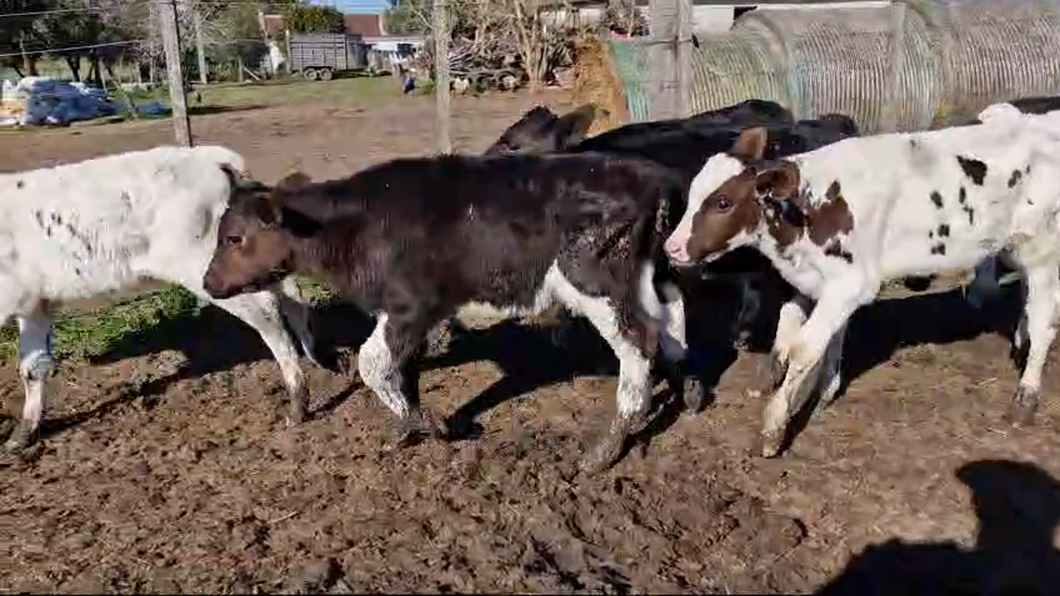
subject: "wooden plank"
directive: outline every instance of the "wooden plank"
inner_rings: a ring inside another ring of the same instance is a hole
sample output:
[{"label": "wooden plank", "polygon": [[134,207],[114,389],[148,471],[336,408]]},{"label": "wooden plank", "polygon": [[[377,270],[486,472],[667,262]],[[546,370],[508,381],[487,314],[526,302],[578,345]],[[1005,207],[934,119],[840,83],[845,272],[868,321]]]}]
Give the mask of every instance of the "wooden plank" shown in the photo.
[{"label": "wooden plank", "polygon": [[434,39],[435,61],[435,67],[436,133],[437,150],[441,153],[450,153],[452,149],[451,142],[451,101],[449,63],[448,57],[450,32],[448,22],[448,4],[446,0],[433,0],[432,32]]},{"label": "wooden plank", "polygon": [[160,15],[161,33],[167,69],[170,95],[172,107],[172,118],[177,142],[181,145],[188,147],[192,147],[192,140],[189,117],[187,112],[185,91],[181,65],[181,58],[179,34],[177,23],[176,6],[174,0],[166,0],[160,3]]}]

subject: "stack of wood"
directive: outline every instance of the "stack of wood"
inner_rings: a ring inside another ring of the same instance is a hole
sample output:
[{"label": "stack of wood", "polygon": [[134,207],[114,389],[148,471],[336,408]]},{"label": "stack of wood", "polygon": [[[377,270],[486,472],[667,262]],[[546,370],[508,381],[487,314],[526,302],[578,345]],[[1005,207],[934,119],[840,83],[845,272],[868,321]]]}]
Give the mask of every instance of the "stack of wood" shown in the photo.
[{"label": "stack of wood", "polygon": [[[514,41],[496,38],[474,42],[465,38],[451,40],[449,56],[449,65],[452,88],[458,92],[480,92],[488,90],[502,90],[511,91],[523,85],[526,79],[526,73],[519,58],[518,50]],[[434,78],[433,44],[427,43],[417,57],[417,67]]]}]

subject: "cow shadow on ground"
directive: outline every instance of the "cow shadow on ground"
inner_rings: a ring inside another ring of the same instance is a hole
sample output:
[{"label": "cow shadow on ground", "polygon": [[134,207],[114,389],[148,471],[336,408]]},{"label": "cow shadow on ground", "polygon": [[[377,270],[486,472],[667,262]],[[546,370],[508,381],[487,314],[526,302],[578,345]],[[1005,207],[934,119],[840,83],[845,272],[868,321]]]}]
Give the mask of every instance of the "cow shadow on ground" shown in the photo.
[{"label": "cow shadow on ground", "polygon": [[975,546],[968,550],[953,542],[911,543],[895,539],[867,548],[851,560],[840,574],[815,592],[820,596],[891,594],[1052,594],[1060,592],[1060,554],[1053,545],[1053,534],[1060,520],[1060,483],[1042,469],[1030,463],[1001,460],[982,460],[963,465],[955,475],[970,491],[979,526]]},{"label": "cow shadow on ground", "polygon": [[[420,372],[475,361],[493,361],[504,373],[502,378],[476,396],[471,396],[449,417],[457,434],[475,435],[474,419],[496,406],[550,384],[569,382],[578,376],[617,375],[617,362],[607,345],[584,319],[573,319],[561,347],[552,344],[549,325],[529,325],[509,320],[486,328],[455,333],[445,354],[421,361]],[[1018,290],[1007,286],[1001,298],[980,311],[970,308],[959,290],[877,302],[858,311],[850,326],[844,354],[844,387],[863,373],[888,360],[901,348],[921,344],[944,344],[971,339],[990,330],[1010,335],[1019,306]],[[214,307],[205,307],[197,317],[168,320],[125,337],[92,363],[102,363],[169,350],[180,351],[187,359],[175,372],[143,383],[138,393],[148,401],[164,393],[169,386],[182,380],[231,369],[241,364],[273,359],[256,332],[237,319]],[[730,332],[739,294],[730,286],[720,283],[709,286],[686,303],[687,326],[695,375],[703,389],[705,406],[713,402],[713,388],[739,355],[732,349]],[[319,344],[354,353],[372,330],[373,320],[351,305],[332,301],[314,308],[314,329]],[[768,352],[781,302],[767,295],[752,333],[750,351]],[[650,436],[666,431],[678,418],[681,410],[672,392],[665,388],[655,396],[655,420],[644,432]],[[314,396],[311,412],[319,415],[340,406],[355,390],[356,382],[344,391],[329,397]],[[794,434],[807,424],[809,407],[792,424]],[[346,371],[352,381],[355,374],[347,360]]]},{"label": "cow shadow on ground", "polygon": [[[1004,285],[1000,295],[977,310],[969,304],[960,288],[942,292],[920,294],[878,301],[857,311],[849,324],[844,349],[842,367],[842,383],[836,400],[841,400],[850,384],[875,367],[893,361],[894,356],[900,349],[925,345],[945,345],[974,339],[988,333],[997,333],[1010,342],[1022,307],[1019,284]],[[816,399],[811,399],[804,409],[796,414],[789,429],[788,444],[810,423]],[[1010,352],[1006,350],[997,357],[1009,358]]]}]

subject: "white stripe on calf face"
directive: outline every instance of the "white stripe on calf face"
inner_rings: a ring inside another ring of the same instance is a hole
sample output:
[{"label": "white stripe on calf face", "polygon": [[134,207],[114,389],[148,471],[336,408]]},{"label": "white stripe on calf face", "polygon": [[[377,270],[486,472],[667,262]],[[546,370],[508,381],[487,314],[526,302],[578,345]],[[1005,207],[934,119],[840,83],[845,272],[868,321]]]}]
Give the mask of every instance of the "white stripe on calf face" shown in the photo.
[{"label": "white stripe on calf face", "polygon": [[726,181],[740,174],[744,169],[743,164],[737,159],[725,153],[712,156],[693,180],[688,192],[686,209],[680,221],[665,243],[664,249],[674,263],[685,263],[689,261],[688,244],[691,236],[693,219],[707,198]]},{"label": "white stripe on calf face", "polygon": [[361,347],[358,356],[358,368],[363,380],[394,414],[403,419],[408,417],[410,409],[407,397],[403,394],[401,384],[402,379],[400,368],[396,365],[390,348],[386,342],[386,329],[388,318],[387,313],[380,313],[375,328],[370,336]]}]

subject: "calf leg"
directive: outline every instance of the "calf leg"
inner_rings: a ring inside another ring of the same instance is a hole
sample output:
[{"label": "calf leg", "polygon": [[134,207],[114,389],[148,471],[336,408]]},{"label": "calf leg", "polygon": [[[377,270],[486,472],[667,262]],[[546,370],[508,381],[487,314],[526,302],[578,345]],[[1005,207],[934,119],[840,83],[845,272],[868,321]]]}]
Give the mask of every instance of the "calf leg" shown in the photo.
[{"label": "calf leg", "polygon": [[843,348],[847,325],[845,323],[830,341],[824,356],[824,373],[820,397],[813,413],[813,418],[820,418],[824,410],[832,404],[838,395],[842,382],[841,368]]},{"label": "calf leg", "polygon": [[1023,326],[1029,341],[1026,360],[1020,381],[1007,415],[1008,420],[1015,425],[1031,425],[1039,401],[1042,374],[1047,355],[1056,334],[1056,321],[1058,302],[1060,298],[1060,279],[1057,275],[1057,268],[1055,264],[1026,268],[1027,296],[1024,312],[1026,322]]},{"label": "calf leg", "polygon": [[202,288],[188,284],[184,286],[197,295],[238,318],[258,332],[278,363],[288,394],[288,411],[285,423],[290,426],[304,421],[308,391],[305,384],[304,374],[299,364],[297,350],[283,326],[280,308],[280,299],[276,293],[266,291],[239,295],[223,300],[212,299]]},{"label": "calf leg", "polygon": [[779,453],[790,418],[802,408],[816,384],[809,382],[820,365],[825,351],[835,335],[842,330],[850,317],[861,304],[863,296],[875,294],[853,280],[843,280],[855,283],[835,283],[826,288],[807,321],[798,331],[796,341],[788,348],[789,361],[783,381],[766,406],[762,433],[762,453],[764,457],[773,457]]},{"label": "calf leg", "polygon": [[761,305],[761,294],[757,278],[752,275],[739,275],[738,282],[741,290],[740,309],[734,323],[732,334],[734,338],[733,347],[737,350],[743,350],[749,347],[751,332],[751,325],[757,316]]},{"label": "calf leg", "polygon": [[273,290],[277,297],[279,308],[284,317],[289,323],[294,334],[301,345],[304,354],[314,365],[336,373],[340,372],[337,355],[332,349],[326,354],[318,353],[319,348],[316,344],[315,338],[312,332],[312,308],[296,281],[293,277],[286,277],[279,286],[278,291]]},{"label": "calf leg", "polygon": [[0,449],[0,461],[25,456],[36,441],[43,412],[45,399],[45,384],[54,366],[52,345],[53,341],[51,324],[43,305],[39,305],[30,314],[18,317],[20,338],[19,345],[19,371],[24,389],[24,402],[20,420]]},{"label": "calf leg", "polygon": [[982,308],[986,302],[996,299],[1000,295],[1001,290],[997,277],[997,262],[995,257],[988,257],[979,263],[974,269],[975,277],[969,285],[965,297],[971,306],[977,310]]},{"label": "calf leg", "polygon": [[[651,362],[660,338],[657,332],[645,326],[642,321],[632,321],[633,329],[624,329],[613,301],[609,298],[588,296],[579,291],[555,266],[549,273],[546,281],[560,301],[573,311],[586,317],[610,347],[619,361],[618,385],[616,394],[617,414],[606,436],[601,439],[582,462],[582,471],[592,474],[605,469],[617,461],[628,438],[643,428],[649,411],[652,384]],[[651,288],[650,296],[657,298],[650,283],[652,271],[644,270],[639,293],[644,294],[644,288]],[[649,297],[641,294],[642,301]]]},{"label": "calf leg", "polygon": [[695,371],[690,369],[688,344],[687,339],[685,307],[680,289],[673,283],[664,283],[659,286],[662,300],[660,312],[664,323],[660,337],[659,346],[668,368],[669,382],[673,391],[680,391],[685,408],[690,413],[697,413],[702,410],[703,393],[702,388],[694,375]]},{"label": "calf leg", "polygon": [[806,296],[797,293],[792,299],[784,303],[780,310],[774,341],[768,358],[769,368],[769,378],[768,387],[770,391],[775,390],[784,379],[787,370],[790,353],[793,346],[798,340],[800,330],[806,321],[808,312],[812,307],[812,301]]},{"label": "calf leg", "polygon": [[363,381],[398,419],[398,437],[397,446],[401,447],[416,442],[426,434],[437,436],[444,434],[430,420],[425,418],[420,407],[415,372],[407,369],[430,324],[422,325],[416,320],[409,317],[393,318],[384,312],[379,314],[376,325],[371,335],[361,347],[358,356],[358,368]]}]

